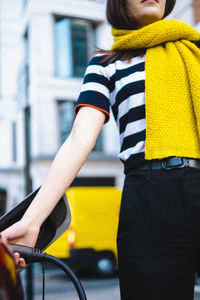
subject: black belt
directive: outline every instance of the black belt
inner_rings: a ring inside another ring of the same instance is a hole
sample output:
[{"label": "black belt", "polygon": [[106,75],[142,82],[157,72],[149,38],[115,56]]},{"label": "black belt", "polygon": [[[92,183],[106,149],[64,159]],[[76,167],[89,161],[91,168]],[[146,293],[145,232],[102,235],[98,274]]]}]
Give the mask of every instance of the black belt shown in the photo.
[{"label": "black belt", "polygon": [[154,160],[146,161],[146,163],[136,169],[142,169],[146,170],[150,168],[153,169],[161,169],[170,170],[180,168],[188,167],[200,169],[200,159],[187,158],[181,157],[167,157],[169,158]]}]

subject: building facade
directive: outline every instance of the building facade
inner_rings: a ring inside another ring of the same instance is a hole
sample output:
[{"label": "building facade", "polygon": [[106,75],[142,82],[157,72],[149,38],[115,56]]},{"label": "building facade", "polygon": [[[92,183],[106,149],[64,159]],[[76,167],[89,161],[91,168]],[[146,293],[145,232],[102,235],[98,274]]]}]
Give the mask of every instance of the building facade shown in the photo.
[{"label": "building facade", "polygon": [[[69,134],[74,118],[74,106],[78,97],[84,73],[85,68],[96,46],[103,49],[109,49],[112,43],[111,30],[105,19],[105,0],[0,0],[0,59],[1,63],[0,72],[0,135],[2,143],[0,150],[0,185],[7,193],[7,210],[24,198],[25,192],[24,166],[25,162],[25,110],[30,108],[30,127],[29,134],[30,140],[31,176],[33,189],[42,184],[49,169],[52,161],[57,151]],[[119,142],[116,125],[112,117],[110,121],[104,126],[95,146],[86,163],[79,173],[74,185],[111,185],[122,187],[124,177],[122,163],[118,160]],[[200,13],[199,0],[178,0],[173,14],[169,18],[181,19],[198,28],[200,23]]]}]

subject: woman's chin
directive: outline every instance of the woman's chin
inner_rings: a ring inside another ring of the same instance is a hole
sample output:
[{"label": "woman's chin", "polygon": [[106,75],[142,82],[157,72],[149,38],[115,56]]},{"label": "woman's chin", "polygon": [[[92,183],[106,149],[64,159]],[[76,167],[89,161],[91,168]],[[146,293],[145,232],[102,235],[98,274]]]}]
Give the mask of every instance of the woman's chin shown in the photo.
[{"label": "woman's chin", "polygon": [[140,27],[143,27],[155,22],[161,20],[162,18],[162,16],[155,14],[147,14],[141,18],[142,21],[137,23],[141,24],[140,25]]}]

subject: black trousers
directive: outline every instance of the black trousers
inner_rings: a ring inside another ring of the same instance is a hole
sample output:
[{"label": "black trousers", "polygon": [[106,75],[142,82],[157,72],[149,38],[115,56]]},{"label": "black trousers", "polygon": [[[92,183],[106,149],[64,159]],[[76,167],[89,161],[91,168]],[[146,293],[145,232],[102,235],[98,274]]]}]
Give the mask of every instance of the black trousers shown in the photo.
[{"label": "black trousers", "polygon": [[194,284],[195,272],[199,273],[200,267],[200,170],[189,168],[182,168],[184,169],[164,170],[133,171],[126,176],[123,190],[117,240],[119,264],[119,273],[121,298],[123,300],[192,300],[194,292]]}]

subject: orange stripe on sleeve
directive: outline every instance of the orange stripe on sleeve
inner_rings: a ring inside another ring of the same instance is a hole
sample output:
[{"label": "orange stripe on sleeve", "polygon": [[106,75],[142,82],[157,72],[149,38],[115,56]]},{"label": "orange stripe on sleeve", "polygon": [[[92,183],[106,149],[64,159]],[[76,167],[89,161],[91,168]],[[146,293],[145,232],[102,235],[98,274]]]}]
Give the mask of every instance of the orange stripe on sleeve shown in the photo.
[{"label": "orange stripe on sleeve", "polygon": [[82,107],[82,106],[89,107],[96,109],[100,111],[101,111],[106,114],[105,124],[106,123],[109,121],[110,115],[107,111],[98,107],[88,104],[80,104],[76,106],[74,111],[76,116],[77,114],[77,113],[76,109]]}]

